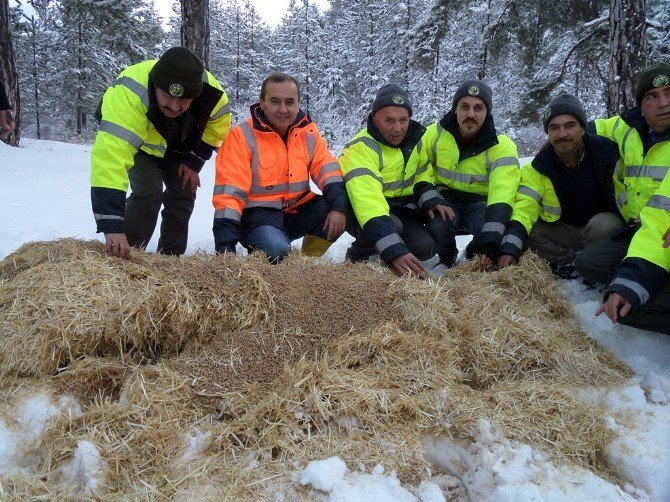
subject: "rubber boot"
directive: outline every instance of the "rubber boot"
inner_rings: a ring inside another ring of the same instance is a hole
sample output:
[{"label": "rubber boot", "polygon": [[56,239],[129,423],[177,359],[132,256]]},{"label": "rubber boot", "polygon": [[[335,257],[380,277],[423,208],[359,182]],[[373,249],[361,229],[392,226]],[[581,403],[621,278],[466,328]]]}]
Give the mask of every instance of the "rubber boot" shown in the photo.
[{"label": "rubber boot", "polygon": [[302,247],[302,251],[306,256],[317,257],[321,257],[329,248],[333,243],[323,238],[311,235],[305,235],[303,239]]}]

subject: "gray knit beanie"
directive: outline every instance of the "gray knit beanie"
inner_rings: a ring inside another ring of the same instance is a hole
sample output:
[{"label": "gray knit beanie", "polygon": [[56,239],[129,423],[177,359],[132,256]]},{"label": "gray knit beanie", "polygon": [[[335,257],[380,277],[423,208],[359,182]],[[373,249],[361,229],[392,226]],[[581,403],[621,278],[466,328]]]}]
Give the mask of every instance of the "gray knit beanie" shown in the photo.
[{"label": "gray knit beanie", "polygon": [[640,106],[643,98],[650,89],[663,86],[670,85],[670,63],[661,61],[641,71],[638,77],[636,88],[636,102],[638,106]]},{"label": "gray knit beanie", "polygon": [[492,114],[492,91],[490,87],[480,79],[470,79],[463,82],[457,89],[452,102],[452,106],[451,110],[455,110],[459,101],[464,97],[469,96],[480,98],[484,101],[487,109],[487,115]]},{"label": "gray knit beanie", "polygon": [[408,94],[402,88],[394,84],[390,83],[384,85],[378,90],[371,109],[371,115],[373,115],[380,109],[390,106],[395,106],[402,107],[408,110],[410,117],[412,114],[412,104]]},{"label": "gray knit beanie", "polygon": [[556,116],[567,114],[575,117],[583,128],[586,129],[588,120],[586,112],[580,100],[573,95],[565,93],[567,94],[562,94],[553,99],[549,104],[543,115],[543,123],[545,132],[548,132],[549,122]]},{"label": "gray knit beanie", "polygon": [[155,86],[174,97],[181,98],[197,98],[202,93],[204,66],[199,58],[192,52],[188,49],[183,47],[172,47],[165,52],[150,71],[150,77]]}]

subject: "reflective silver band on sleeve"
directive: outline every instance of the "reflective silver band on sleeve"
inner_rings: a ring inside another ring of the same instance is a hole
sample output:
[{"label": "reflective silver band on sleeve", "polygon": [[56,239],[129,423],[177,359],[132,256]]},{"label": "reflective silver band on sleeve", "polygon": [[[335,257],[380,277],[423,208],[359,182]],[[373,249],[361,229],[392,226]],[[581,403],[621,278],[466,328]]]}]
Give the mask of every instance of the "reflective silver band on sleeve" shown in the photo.
[{"label": "reflective silver band on sleeve", "polygon": [[158,151],[161,155],[165,155],[166,151],[166,147],[160,144],[154,144],[144,143],[141,145],[143,149],[144,148],[145,148]]},{"label": "reflective silver band on sleeve", "polygon": [[150,106],[150,102],[149,97],[148,90],[138,82],[127,76],[122,76],[124,77],[119,78],[114,81],[113,85],[121,85],[125,87],[138,96],[147,111]]},{"label": "reflective silver band on sleeve", "polygon": [[498,222],[488,222],[484,224],[482,228],[482,232],[490,232],[497,233],[501,235],[504,234],[505,228],[507,227],[503,224]]},{"label": "reflective silver band on sleeve", "polygon": [[137,134],[117,124],[105,120],[101,120],[99,130],[123,140],[130,144],[133,148],[138,149],[143,145],[143,140]]},{"label": "reflective silver band on sleeve", "polygon": [[640,300],[640,303],[643,304],[649,300],[650,296],[649,292],[641,285],[634,281],[628,279],[622,278],[616,278],[611,282],[610,286],[615,285],[620,285],[629,289],[633,291],[637,295]]},{"label": "reflective silver band on sleeve", "polygon": [[375,245],[376,250],[381,254],[383,251],[392,246],[399,243],[403,243],[402,239],[397,233],[393,233],[378,240]]},{"label": "reflective silver band on sleeve", "polygon": [[94,217],[96,221],[105,220],[118,220],[122,221],[124,220],[124,216],[114,215],[107,215],[96,213],[94,213]]},{"label": "reflective silver band on sleeve", "polygon": [[658,194],[652,196],[647,205],[652,208],[658,209],[670,213],[670,197]]},{"label": "reflective silver band on sleeve", "polygon": [[209,121],[212,121],[217,119],[226,114],[230,114],[230,107],[228,103],[227,103],[221,107],[215,114],[210,116]]},{"label": "reflective silver band on sleeve", "polygon": [[322,183],[322,189],[329,185],[330,184],[339,182],[343,182],[343,178],[338,175],[334,175],[329,177],[324,181]]},{"label": "reflective silver band on sleeve", "polygon": [[523,249],[523,241],[518,237],[510,234],[506,234],[503,238],[501,242],[501,245],[509,244],[521,250]]},{"label": "reflective silver band on sleeve", "polygon": [[542,196],[536,191],[525,185],[520,185],[518,189],[518,193],[528,196],[532,198],[539,204],[540,204],[542,200]]},{"label": "reflective silver band on sleeve", "polygon": [[[329,162],[324,164],[317,175],[317,179],[316,182],[318,186],[321,186],[324,177],[332,172],[339,171],[339,164],[336,160],[335,162]],[[339,178],[339,181],[343,181],[342,180],[341,176],[331,176],[335,178]]]},{"label": "reflective silver band on sleeve", "polygon": [[515,157],[502,157],[490,163],[488,167],[488,171],[491,172],[499,167],[510,166],[515,166],[520,169],[519,159]]},{"label": "reflective silver band on sleeve", "polygon": [[561,215],[561,211],[560,207],[551,206],[545,205],[541,206],[545,212],[559,216]]},{"label": "reflective silver band on sleeve", "polygon": [[348,182],[357,177],[364,176],[368,176],[372,178],[381,184],[383,184],[383,179],[380,177],[372,173],[369,169],[365,168],[355,168],[348,172],[344,177],[344,182]]},{"label": "reflective silver band on sleeve", "polygon": [[215,211],[214,217],[215,219],[220,218],[224,218],[232,220],[239,222],[241,221],[241,213],[234,209],[226,207],[226,208]]},{"label": "reflective silver band on sleeve", "polygon": [[432,189],[422,194],[418,201],[418,203],[420,206],[432,198],[438,197],[438,198],[442,199],[442,197],[440,193],[436,190]]},{"label": "reflective silver band on sleeve", "polygon": [[233,196],[244,201],[248,200],[247,199],[247,193],[241,189],[237,187],[232,185],[225,184],[223,185],[215,185],[213,195],[228,195]]}]

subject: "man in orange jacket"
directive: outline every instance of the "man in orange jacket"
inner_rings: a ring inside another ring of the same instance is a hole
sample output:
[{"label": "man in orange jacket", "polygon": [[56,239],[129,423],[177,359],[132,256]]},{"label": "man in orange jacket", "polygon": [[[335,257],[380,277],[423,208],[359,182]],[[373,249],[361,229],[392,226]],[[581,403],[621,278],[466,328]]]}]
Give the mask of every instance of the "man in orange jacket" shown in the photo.
[{"label": "man in orange jacket", "polygon": [[[299,109],[300,89],[296,79],[283,73],[273,73],[263,81],[259,102],[251,106],[251,117],[231,130],[218,153],[216,161],[216,175],[213,200],[215,211],[213,229],[216,253],[233,252],[238,241],[250,251],[259,250],[265,252],[271,262],[278,262],[289,253],[291,240],[304,237],[302,249],[305,254],[320,257],[345,229],[347,200],[342,176],[337,161],[328,150],[326,142],[309,116]],[[310,190],[310,178],[323,194],[319,195]]]}]

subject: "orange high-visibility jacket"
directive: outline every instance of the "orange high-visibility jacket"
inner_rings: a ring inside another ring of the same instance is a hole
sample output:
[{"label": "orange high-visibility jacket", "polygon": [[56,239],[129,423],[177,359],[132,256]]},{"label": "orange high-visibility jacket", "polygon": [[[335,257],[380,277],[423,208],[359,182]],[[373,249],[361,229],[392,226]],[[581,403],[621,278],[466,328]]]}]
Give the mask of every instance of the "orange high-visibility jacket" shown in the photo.
[{"label": "orange high-visibility jacket", "polygon": [[214,221],[214,235],[217,252],[234,251],[239,236],[242,214],[245,209],[261,207],[291,212],[310,200],[316,195],[310,188],[310,178],[322,192],[331,210],[344,211],[346,202],[342,175],[337,161],[329,151],[326,142],[308,115],[301,111],[287,133],[286,143],[265,121],[259,105],[255,104],[251,108],[252,116],[231,130],[218,153],[216,160],[216,174],[213,201],[215,210]]}]

